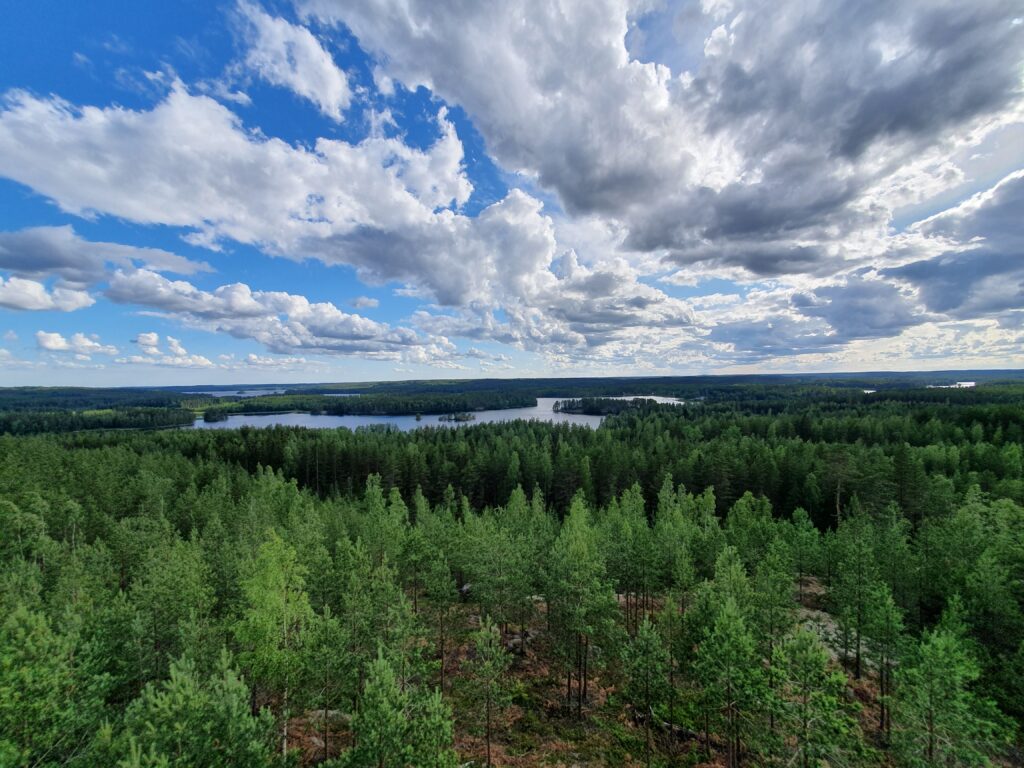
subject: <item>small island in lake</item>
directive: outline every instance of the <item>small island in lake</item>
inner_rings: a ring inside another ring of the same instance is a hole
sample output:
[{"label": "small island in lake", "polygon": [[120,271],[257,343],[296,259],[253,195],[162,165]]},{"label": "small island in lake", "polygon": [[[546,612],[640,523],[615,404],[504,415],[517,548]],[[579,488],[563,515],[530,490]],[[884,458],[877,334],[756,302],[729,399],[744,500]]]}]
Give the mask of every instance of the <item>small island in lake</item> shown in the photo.
[{"label": "small island in lake", "polygon": [[475,420],[476,418],[475,414],[466,412],[446,414],[439,416],[439,421],[446,422],[469,422]]}]

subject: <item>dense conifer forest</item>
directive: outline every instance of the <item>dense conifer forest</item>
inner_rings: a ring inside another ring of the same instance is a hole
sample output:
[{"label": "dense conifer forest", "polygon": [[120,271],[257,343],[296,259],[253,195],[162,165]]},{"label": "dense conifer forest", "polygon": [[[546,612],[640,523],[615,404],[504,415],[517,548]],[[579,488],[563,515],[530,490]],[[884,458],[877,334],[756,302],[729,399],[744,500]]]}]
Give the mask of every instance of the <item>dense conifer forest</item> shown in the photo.
[{"label": "dense conifer forest", "polygon": [[[391,429],[110,430],[174,424],[204,408],[249,408],[245,401],[164,391],[6,392],[0,401],[0,584],[0,766],[376,766],[380,768],[478,766],[972,766],[1019,764],[1024,698],[1024,386],[988,382],[971,389],[919,389],[916,381],[835,380],[676,382],[644,391],[681,397],[682,405],[602,400],[599,395],[633,394],[621,383],[562,385],[568,409],[610,414],[599,429],[523,421],[399,432]],[[372,400],[414,413],[442,400],[458,411],[530,403],[545,390],[512,385],[501,405],[488,387],[394,389],[346,399],[295,390],[279,397],[347,409]],[[104,420],[104,412],[137,418],[133,424]]]}]

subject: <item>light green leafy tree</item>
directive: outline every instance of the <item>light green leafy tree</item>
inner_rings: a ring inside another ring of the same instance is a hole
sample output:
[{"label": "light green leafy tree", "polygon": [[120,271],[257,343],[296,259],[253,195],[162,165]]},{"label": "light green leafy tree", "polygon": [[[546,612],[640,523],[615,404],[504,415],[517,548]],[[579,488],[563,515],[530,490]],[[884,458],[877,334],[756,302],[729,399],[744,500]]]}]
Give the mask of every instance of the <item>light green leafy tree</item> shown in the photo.
[{"label": "light green leafy tree", "polygon": [[261,545],[249,575],[242,581],[242,592],[245,604],[241,618],[235,625],[234,632],[241,649],[239,660],[242,667],[247,670],[253,682],[278,697],[278,716],[281,723],[281,747],[283,755],[287,753],[289,744],[288,722],[295,704],[293,700],[304,671],[304,651],[305,631],[313,616],[308,597],[304,589],[305,569],[298,563],[296,552],[275,533],[271,531],[270,538]]}]

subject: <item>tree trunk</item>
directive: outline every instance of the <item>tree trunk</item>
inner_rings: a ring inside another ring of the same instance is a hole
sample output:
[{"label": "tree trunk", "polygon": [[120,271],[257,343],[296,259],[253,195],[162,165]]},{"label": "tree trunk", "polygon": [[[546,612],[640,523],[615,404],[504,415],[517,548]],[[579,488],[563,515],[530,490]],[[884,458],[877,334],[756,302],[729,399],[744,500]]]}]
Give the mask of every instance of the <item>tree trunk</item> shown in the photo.
[{"label": "tree trunk", "polygon": [[288,690],[286,686],[283,694],[282,713],[283,720],[282,739],[282,756],[286,756],[288,749]]},{"label": "tree trunk", "polygon": [[589,649],[589,637],[584,638],[583,663],[582,691],[581,700],[581,709],[582,707],[582,702],[587,699],[588,691],[588,671]]},{"label": "tree trunk", "polygon": [[491,695],[489,687],[486,699],[486,762],[487,768],[491,768],[492,764],[491,753],[491,736],[492,732],[491,707]]},{"label": "tree trunk", "polygon": [[439,636],[440,664],[440,688],[443,694],[445,688],[445,669],[446,639],[445,634],[444,619],[442,619]]}]

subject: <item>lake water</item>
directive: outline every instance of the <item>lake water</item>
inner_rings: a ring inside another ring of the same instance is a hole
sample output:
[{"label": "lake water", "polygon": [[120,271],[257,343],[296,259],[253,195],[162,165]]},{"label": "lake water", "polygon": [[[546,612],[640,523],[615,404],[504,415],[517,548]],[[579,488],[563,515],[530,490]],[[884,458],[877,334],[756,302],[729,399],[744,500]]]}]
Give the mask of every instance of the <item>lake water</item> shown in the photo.
[{"label": "lake water", "polygon": [[[403,431],[426,427],[444,427],[467,426],[477,424],[512,421],[518,419],[575,424],[597,428],[603,420],[603,416],[561,413],[553,411],[553,404],[561,398],[538,398],[536,407],[475,411],[475,420],[468,422],[457,422],[441,421],[438,415],[425,415],[418,422],[415,416],[337,415],[298,413],[264,414],[231,414],[226,421],[206,422],[201,419],[196,420],[192,427],[200,429],[231,429],[246,426],[250,427],[293,426],[312,428],[336,428],[343,427],[354,430],[359,427],[386,424]],[[663,403],[679,402],[673,398],[649,397]],[[627,397],[618,399],[633,399]]]}]

